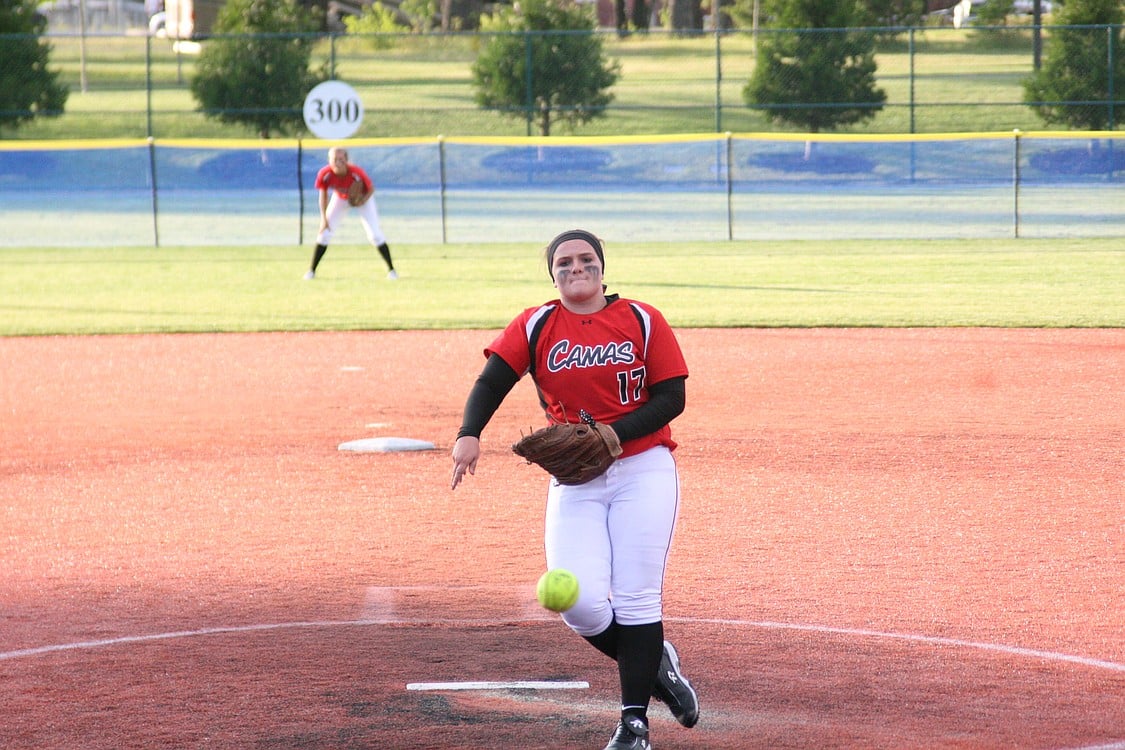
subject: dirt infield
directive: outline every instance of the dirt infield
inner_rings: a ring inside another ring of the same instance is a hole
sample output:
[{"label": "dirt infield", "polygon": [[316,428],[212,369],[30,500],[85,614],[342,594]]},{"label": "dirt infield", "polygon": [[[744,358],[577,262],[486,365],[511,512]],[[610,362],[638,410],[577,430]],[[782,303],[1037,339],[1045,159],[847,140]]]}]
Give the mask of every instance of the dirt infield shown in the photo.
[{"label": "dirt infield", "polygon": [[[601,748],[615,724],[616,676],[610,664],[531,602],[542,559],[543,474],[509,453],[513,438],[541,420],[530,383],[520,384],[487,429],[479,473],[451,494],[449,450],[490,331],[0,338],[0,689],[5,705],[0,746],[7,749],[144,748]],[[702,697],[703,719],[686,731],[655,705],[652,737],[658,750],[774,748],[1024,748],[1040,750],[1125,750],[1125,330],[819,329],[814,330],[684,330],[679,333],[691,368],[687,412],[674,423],[684,500],[667,581],[667,626]],[[338,451],[343,441],[374,436],[410,437],[435,442],[434,451],[363,454]],[[587,688],[434,690],[419,682],[588,681]]]}]

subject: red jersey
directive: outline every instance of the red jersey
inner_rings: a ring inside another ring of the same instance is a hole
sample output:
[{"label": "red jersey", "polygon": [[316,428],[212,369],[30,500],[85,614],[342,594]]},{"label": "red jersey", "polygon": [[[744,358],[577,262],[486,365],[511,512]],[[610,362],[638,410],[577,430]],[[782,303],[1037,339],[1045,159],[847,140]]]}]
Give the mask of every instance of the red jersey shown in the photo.
[{"label": "red jersey", "polygon": [[327,165],[321,168],[316,176],[315,187],[319,190],[335,190],[339,197],[346,199],[349,187],[356,181],[363,181],[366,193],[372,191],[373,187],[371,179],[363,169],[355,165],[349,163],[347,173],[343,176],[338,176],[333,170],[331,165]]},{"label": "red jersey", "polygon": [[[568,310],[557,300],[522,311],[484,351],[486,357],[497,353],[516,373],[532,375],[549,421],[578,423],[580,409],[584,409],[598,422],[612,423],[649,401],[648,385],[688,374],[686,363],[672,329],[658,310],[644,303],[611,296],[606,307],[592,314],[577,314]],[[623,456],[635,455],[659,444],[676,449],[667,424],[657,432],[623,443]]]}]

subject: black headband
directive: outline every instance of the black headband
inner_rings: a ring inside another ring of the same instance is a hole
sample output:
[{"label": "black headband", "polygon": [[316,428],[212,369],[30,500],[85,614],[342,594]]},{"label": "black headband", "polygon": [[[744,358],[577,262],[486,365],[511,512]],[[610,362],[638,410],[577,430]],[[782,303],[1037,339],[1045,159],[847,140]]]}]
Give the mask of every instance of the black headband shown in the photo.
[{"label": "black headband", "polygon": [[604,253],[601,241],[593,234],[584,230],[569,230],[558,235],[552,240],[547,249],[546,257],[549,276],[553,279],[553,257],[558,247],[566,241],[578,239],[587,242],[593,249],[601,262],[603,271],[605,266]]}]

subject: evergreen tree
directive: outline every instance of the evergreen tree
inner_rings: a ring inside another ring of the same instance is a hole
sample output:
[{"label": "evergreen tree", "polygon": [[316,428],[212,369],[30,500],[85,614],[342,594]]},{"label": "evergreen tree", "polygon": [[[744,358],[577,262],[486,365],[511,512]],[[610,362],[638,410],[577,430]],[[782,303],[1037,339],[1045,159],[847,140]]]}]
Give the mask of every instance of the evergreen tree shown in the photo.
[{"label": "evergreen tree", "polygon": [[47,19],[37,12],[37,2],[33,0],[0,0],[0,35],[12,35],[0,38],[0,135],[5,128],[13,130],[37,117],[56,117],[62,114],[69,92],[58,80],[58,72],[48,69],[51,46],[39,38],[46,31]]},{"label": "evergreen tree", "polygon": [[[1047,124],[1056,124],[1078,129],[1101,130],[1115,126],[1117,120],[1125,119],[1125,105],[1120,104],[1125,98],[1125,31],[1121,27],[1125,13],[1120,0],[1068,0],[1053,20],[1058,27],[1052,28],[1046,44],[1046,59],[1041,68],[1024,81],[1024,100]],[[1113,97],[1119,104],[1110,103],[1111,83]],[[1110,59],[1114,64],[1111,72],[1109,65]]]},{"label": "evergreen tree", "polygon": [[240,123],[254,127],[263,139],[275,132],[284,135],[303,127],[303,102],[309,91],[328,76],[322,70],[315,73],[309,70],[311,51],[319,24],[312,14],[294,0],[228,0],[221,10],[213,30],[214,36],[205,42],[190,88],[205,116],[228,123]]},{"label": "evergreen tree", "polygon": [[846,30],[859,17],[855,0],[773,0],[767,4],[770,20],[767,28],[777,30],[760,35],[755,70],[743,90],[744,101],[752,108],[766,110],[772,121],[786,122],[813,133],[871,119],[882,109],[887,94],[875,85],[874,35],[866,31]]},{"label": "evergreen tree", "polygon": [[620,75],[620,64],[606,60],[601,39],[594,33],[596,21],[588,7],[563,0],[525,0],[512,7],[501,8],[496,14],[482,19],[482,30],[493,34],[472,66],[475,102],[482,107],[498,109],[503,115],[536,121],[540,135],[549,135],[555,122],[563,122],[572,127],[604,115],[604,109],[614,97],[609,91]]}]

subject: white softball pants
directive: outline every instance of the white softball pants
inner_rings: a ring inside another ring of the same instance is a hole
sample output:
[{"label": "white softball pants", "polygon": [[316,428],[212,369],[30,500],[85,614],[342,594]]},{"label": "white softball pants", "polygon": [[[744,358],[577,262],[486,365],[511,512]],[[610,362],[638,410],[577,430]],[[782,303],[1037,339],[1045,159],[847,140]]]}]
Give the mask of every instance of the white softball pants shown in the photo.
[{"label": "white softball pants", "polygon": [[[335,231],[343,217],[349,209],[353,209],[346,199],[342,199],[333,191],[325,212],[328,224],[327,228],[317,234],[316,243],[322,245],[328,246]],[[386,238],[381,228],[375,199],[373,195],[369,200],[362,205],[354,208],[359,213],[359,217],[369,241],[376,247],[386,242]]]},{"label": "white softball pants", "polygon": [[679,494],[678,470],[670,450],[661,446],[615,462],[604,475],[582,485],[567,486],[551,480],[546,506],[545,547],[548,568],[565,568],[576,575],[581,593],[575,606],[562,615],[564,622],[580,636],[593,636],[605,630],[614,618],[621,625],[648,624],[662,620],[662,592],[664,572],[678,510]]}]

